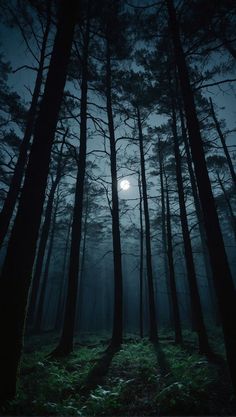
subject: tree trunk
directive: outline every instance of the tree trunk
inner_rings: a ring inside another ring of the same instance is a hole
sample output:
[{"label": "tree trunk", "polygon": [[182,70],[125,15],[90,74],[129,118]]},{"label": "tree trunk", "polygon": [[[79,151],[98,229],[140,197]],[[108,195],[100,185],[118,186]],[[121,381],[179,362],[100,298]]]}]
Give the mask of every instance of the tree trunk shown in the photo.
[{"label": "tree trunk", "polygon": [[84,183],[86,167],[87,135],[87,102],[88,80],[88,58],[90,35],[90,30],[89,15],[87,15],[87,19],[85,39],[82,62],[81,102],[80,113],[80,145],[78,159],[78,166],[73,214],[72,231],[70,253],[67,294],[66,299],[64,320],[61,337],[58,345],[52,353],[53,356],[65,356],[72,352],[73,347],[76,313],[76,309],[78,290],[78,279],[80,264],[80,249],[82,229],[83,204],[84,190]]},{"label": "tree trunk", "polygon": [[71,217],[69,221],[68,229],[67,233],[63,260],[62,273],[59,292],[57,308],[56,313],[55,330],[58,331],[60,330],[62,321],[64,314],[64,306],[65,296],[66,286],[65,288],[66,281],[65,283],[66,272],[69,244],[70,239],[70,235],[72,220],[72,214]]},{"label": "tree trunk", "polygon": [[55,234],[56,220],[58,204],[58,199],[57,201],[54,210],[54,214],[52,222],[51,236],[50,237],[48,251],[45,266],[44,274],[43,274],[41,287],[38,296],[38,300],[36,312],[35,317],[35,321],[33,329],[33,332],[37,334],[38,333],[42,330],[42,326],[43,312],[45,297],[48,280],[49,271],[53,247]]},{"label": "tree trunk", "polygon": [[143,222],[142,201],[143,200],[142,196],[142,192],[140,174],[139,175],[138,181],[139,195],[139,209],[140,229],[140,254],[139,275],[139,290],[140,288],[139,297],[139,321],[140,327],[139,325],[140,333],[140,338],[143,338],[143,248]]},{"label": "tree trunk", "polygon": [[81,260],[81,265],[79,277],[79,282],[78,301],[76,319],[77,326],[76,330],[80,333],[80,324],[82,323],[81,319],[82,315],[83,304],[84,286],[84,274],[85,256],[86,250],[87,232],[88,212],[88,205],[89,201],[88,196],[88,189],[87,192],[85,208],[84,228],[83,241],[82,251]]},{"label": "tree trunk", "polygon": [[2,402],[14,397],[16,390],[16,382],[22,347],[22,343],[28,296],[31,280],[31,276],[44,201],[52,146],[65,84],[73,37],[75,22],[75,15],[77,14],[78,2],[74,0],[69,3],[63,0],[61,4],[61,12],[54,44],[43,97],[40,106],[39,114],[36,123],[33,143],[31,149],[23,187],[17,213],[9,242],[5,261],[3,266],[0,283],[0,324],[2,340],[0,347],[0,369],[1,373],[0,396]]},{"label": "tree trunk", "polygon": [[152,258],[151,246],[150,225],[148,203],[147,188],[146,179],[145,162],[143,144],[143,138],[142,127],[139,109],[137,109],[138,124],[139,138],[140,160],[141,166],[141,178],[143,194],[144,215],[145,225],[146,249],[146,255],[147,277],[148,284],[149,302],[149,322],[150,320],[149,329],[149,337],[152,342],[158,342],[158,334],[157,327],[156,312],[153,281]]},{"label": "tree trunk", "polygon": [[235,324],[236,310],[236,299],[234,285],[231,274],[225,249],[212,191],[206,164],[203,145],[196,110],[193,93],[191,87],[189,75],[181,42],[177,18],[172,0],[166,0],[168,9],[172,40],[174,47],[176,61],[185,110],[191,150],[196,176],[201,204],[202,207],[210,257],[213,268],[213,278],[217,296],[222,322],[228,365],[235,392],[236,392],[236,328]]},{"label": "tree trunk", "polygon": [[159,168],[160,177],[161,193],[161,213],[162,241],[162,246],[163,256],[164,270],[166,281],[167,292],[169,305],[169,314],[170,324],[172,328],[174,327],[173,308],[172,306],[171,295],[169,276],[168,263],[167,247],[166,224],[166,218],[165,195],[164,185],[163,172],[163,157],[161,149],[160,140],[159,138],[158,145]]},{"label": "tree trunk", "polygon": [[49,9],[47,17],[47,21],[42,44],[39,61],[39,65],[38,69],[31,103],[30,108],[28,112],[25,131],[23,139],[20,147],[19,154],[11,181],[9,189],[2,209],[0,215],[0,249],[2,245],[8,230],[11,219],[15,208],[21,185],[27,160],[27,155],[29,148],[30,141],[33,131],[37,108],[40,91],[43,79],[44,62],[45,58],[47,42],[49,32],[51,23],[51,18],[50,11]]},{"label": "tree trunk", "polygon": [[[193,256],[191,240],[189,230],[186,207],[182,173],[181,166],[181,158],[179,148],[179,143],[177,129],[177,125],[175,105],[175,99],[172,91],[172,98],[171,96],[172,104],[172,128],[174,144],[174,150],[176,170],[176,176],[178,191],[178,195],[180,211],[181,226],[182,230],[184,247],[186,265],[187,269],[187,276],[190,293],[190,298],[193,317],[194,326],[196,329],[198,336],[200,353],[205,354],[210,354],[210,348],[204,322],[202,309],[197,280]],[[170,90],[172,87],[170,83]]]},{"label": "tree trunk", "polygon": [[236,174],[234,170],[233,164],[226,144],[224,135],[222,131],[219,123],[214,110],[212,99],[210,97],[210,103],[211,115],[214,121],[216,129],[218,134],[224,151],[227,161],[232,179],[234,185],[234,189],[236,192]]},{"label": "tree trunk", "polygon": [[119,212],[118,187],[116,154],[116,145],[114,127],[112,104],[111,68],[110,57],[110,48],[109,41],[107,38],[106,68],[106,104],[108,120],[108,124],[110,144],[110,156],[112,191],[112,208],[111,212],[112,216],[112,226],[113,248],[114,281],[114,303],[113,324],[113,328],[111,344],[112,347],[118,347],[122,343],[123,327],[123,287],[122,270],[121,247],[120,235]]},{"label": "tree trunk", "polygon": [[216,321],[216,325],[219,325],[219,314],[216,302],[215,290],[213,286],[212,269],[211,269],[209,253],[208,248],[206,242],[206,233],[204,227],[204,223],[202,210],[200,202],[196,183],[195,176],[192,164],[192,160],[188,142],[187,133],[185,128],[184,117],[182,109],[180,102],[178,102],[179,107],[181,123],[181,128],[182,136],[184,143],[187,160],[188,169],[190,178],[191,185],[194,202],[198,223],[203,253],[204,264],[205,268],[208,285],[212,308],[214,313],[214,317]]},{"label": "tree trunk", "polygon": [[168,187],[166,184],[166,227],[167,243],[167,247],[169,278],[171,294],[173,310],[173,316],[175,336],[175,344],[182,344],[183,341],[182,336],[179,307],[177,292],[176,286],[176,282],[174,266],[173,251],[172,239],[171,216],[170,210],[169,197]]},{"label": "tree trunk", "polygon": [[35,265],[35,269],[33,279],[33,283],[31,292],[29,305],[28,312],[29,325],[33,324],[34,318],[34,314],[37,309],[37,299],[39,290],[40,282],[43,266],[44,257],[49,234],[50,230],[52,214],[53,210],[53,203],[56,190],[59,183],[61,179],[62,173],[62,162],[63,148],[67,133],[67,130],[65,134],[64,134],[59,156],[56,173],[55,179],[53,180],[49,195],[45,212],[45,216],[41,234],[37,256]]}]

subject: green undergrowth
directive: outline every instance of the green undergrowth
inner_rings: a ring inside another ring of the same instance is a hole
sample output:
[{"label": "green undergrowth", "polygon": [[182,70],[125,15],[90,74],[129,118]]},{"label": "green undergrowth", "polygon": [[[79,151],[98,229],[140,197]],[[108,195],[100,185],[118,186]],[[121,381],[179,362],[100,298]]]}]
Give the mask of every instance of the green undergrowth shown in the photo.
[{"label": "green undergrowth", "polygon": [[[74,353],[65,358],[58,360],[52,360],[47,354],[52,350],[54,341],[53,336],[39,346],[37,338],[31,338],[27,343],[21,366],[21,376],[16,399],[7,405],[1,412],[5,415],[76,415],[81,416],[112,415],[128,415],[132,416],[145,415],[234,415],[236,410],[226,368],[223,361],[219,363],[211,363],[205,357],[198,354],[195,346],[189,348],[194,342],[194,336],[189,333],[189,343],[186,349],[174,345],[169,332],[161,335],[161,341],[158,347],[153,346],[147,339],[141,340],[128,338],[117,352],[110,358],[109,367],[100,374],[96,386],[86,390],[87,378],[96,365],[102,362],[107,344],[105,340],[87,339],[86,345],[77,343]],[[215,343],[219,345],[217,335]]]}]

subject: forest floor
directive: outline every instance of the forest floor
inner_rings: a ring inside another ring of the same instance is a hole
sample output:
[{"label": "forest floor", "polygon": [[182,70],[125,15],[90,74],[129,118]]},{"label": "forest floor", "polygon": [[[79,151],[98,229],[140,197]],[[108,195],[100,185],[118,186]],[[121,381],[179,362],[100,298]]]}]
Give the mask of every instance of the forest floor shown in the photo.
[{"label": "forest floor", "polygon": [[236,403],[234,399],[224,359],[223,345],[220,336],[211,336],[211,344],[222,359],[218,361],[210,362],[204,357],[197,353],[195,336],[187,331],[183,334],[187,347],[183,348],[174,345],[171,333],[166,332],[161,335],[161,341],[158,348],[153,346],[147,339],[140,340],[132,337],[126,338],[120,350],[116,352],[105,352],[109,342],[104,339],[90,338],[76,343],[74,352],[66,358],[58,360],[51,359],[48,355],[55,345],[57,338],[52,334],[46,334],[38,337],[34,336],[26,340],[24,354],[21,369],[21,376],[16,399],[0,412],[4,415],[27,415],[31,416],[62,415],[92,416],[99,415],[124,415],[128,416],[155,415],[236,415]]}]

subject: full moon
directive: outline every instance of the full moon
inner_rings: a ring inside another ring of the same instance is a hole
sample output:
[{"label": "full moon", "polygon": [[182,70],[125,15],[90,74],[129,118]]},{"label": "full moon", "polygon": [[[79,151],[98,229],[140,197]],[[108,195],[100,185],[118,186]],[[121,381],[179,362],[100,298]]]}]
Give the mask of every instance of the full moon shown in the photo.
[{"label": "full moon", "polygon": [[120,182],[120,186],[122,190],[126,191],[130,188],[130,184],[128,180],[125,179]]}]

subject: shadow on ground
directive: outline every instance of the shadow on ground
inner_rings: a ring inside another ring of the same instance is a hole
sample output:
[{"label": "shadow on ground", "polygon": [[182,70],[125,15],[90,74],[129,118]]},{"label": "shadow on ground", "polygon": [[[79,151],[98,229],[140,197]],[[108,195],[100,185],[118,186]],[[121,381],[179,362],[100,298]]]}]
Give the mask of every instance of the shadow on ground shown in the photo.
[{"label": "shadow on ground", "polygon": [[100,359],[98,360],[96,364],[91,370],[87,376],[83,384],[79,389],[81,394],[85,397],[88,397],[91,391],[95,389],[97,386],[102,384],[104,379],[108,372],[111,363],[113,358],[115,355],[120,349],[120,347],[112,347],[110,346],[104,353]]}]

